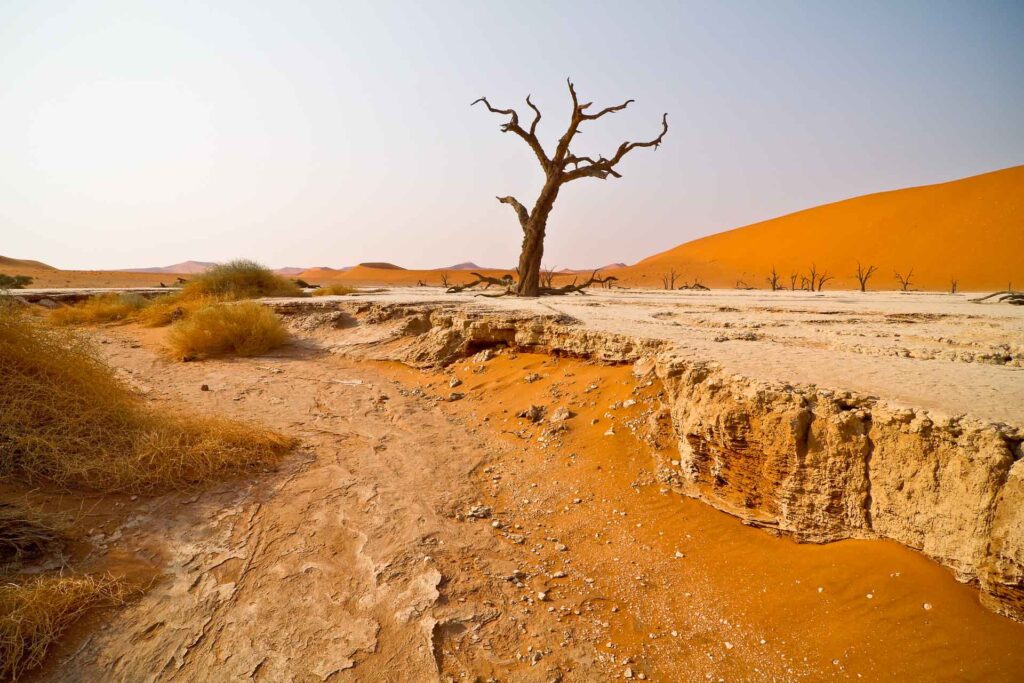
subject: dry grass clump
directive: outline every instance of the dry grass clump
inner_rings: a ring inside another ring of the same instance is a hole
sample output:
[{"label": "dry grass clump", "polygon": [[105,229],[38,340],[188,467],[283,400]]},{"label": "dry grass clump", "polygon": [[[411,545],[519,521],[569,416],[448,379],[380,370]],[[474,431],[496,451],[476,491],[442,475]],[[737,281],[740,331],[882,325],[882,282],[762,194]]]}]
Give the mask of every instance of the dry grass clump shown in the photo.
[{"label": "dry grass clump", "polygon": [[218,265],[195,277],[184,286],[180,295],[182,299],[208,298],[212,297],[224,300],[234,300],[264,297],[281,297],[302,296],[302,289],[293,282],[274,273],[269,269],[253,261],[240,259]]},{"label": "dry grass clump", "polygon": [[137,317],[142,324],[148,327],[163,327],[186,318],[197,310],[224,300],[220,298],[209,296],[198,296],[191,298],[186,298],[179,294],[163,297],[141,311]]},{"label": "dry grass clump", "polygon": [[259,355],[284,344],[287,339],[287,334],[278,316],[271,310],[255,302],[241,302],[243,303],[210,305],[197,310],[187,317],[174,324],[168,334],[168,343],[177,356],[188,360],[228,355],[249,356]]},{"label": "dry grass clump", "polygon": [[129,592],[120,581],[110,578],[56,575],[52,576],[37,576],[21,582],[0,585],[0,680],[15,680],[25,672],[41,663],[48,649],[67,628],[86,611],[101,604],[121,604]]},{"label": "dry grass clump", "polygon": [[0,573],[8,567],[17,566],[24,562],[40,558],[59,546],[62,536],[59,526],[53,517],[9,503],[0,503]]},{"label": "dry grass clump", "polygon": [[312,292],[312,296],[346,295],[355,293],[357,290],[348,286],[340,284],[333,284],[318,288]]},{"label": "dry grass clump", "polygon": [[190,486],[228,475],[267,468],[294,444],[291,439],[266,429],[216,418],[202,418],[154,410],[119,382],[87,342],[66,330],[45,327],[10,306],[0,306],[0,397],[4,403],[0,415],[0,476],[14,475],[30,482],[46,482],[65,487],[79,486],[97,490],[137,492]]},{"label": "dry grass clump", "polygon": [[58,324],[94,324],[124,320],[144,309],[151,303],[148,299],[137,294],[127,293],[121,293],[92,297],[78,304],[55,309],[50,314],[51,320]]}]

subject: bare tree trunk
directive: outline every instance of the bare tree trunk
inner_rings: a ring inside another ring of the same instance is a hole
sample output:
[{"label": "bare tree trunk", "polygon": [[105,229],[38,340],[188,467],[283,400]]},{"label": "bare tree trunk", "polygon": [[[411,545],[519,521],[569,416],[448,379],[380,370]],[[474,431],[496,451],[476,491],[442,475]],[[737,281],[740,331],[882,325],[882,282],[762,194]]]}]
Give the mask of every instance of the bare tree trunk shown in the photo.
[{"label": "bare tree trunk", "polygon": [[559,192],[561,182],[556,178],[549,178],[541,192],[525,226],[519,268],[520,279],[517,285],[517,295],[527,297],[539,297],[541,267],[544,251],[544,242],[547,220]]}]

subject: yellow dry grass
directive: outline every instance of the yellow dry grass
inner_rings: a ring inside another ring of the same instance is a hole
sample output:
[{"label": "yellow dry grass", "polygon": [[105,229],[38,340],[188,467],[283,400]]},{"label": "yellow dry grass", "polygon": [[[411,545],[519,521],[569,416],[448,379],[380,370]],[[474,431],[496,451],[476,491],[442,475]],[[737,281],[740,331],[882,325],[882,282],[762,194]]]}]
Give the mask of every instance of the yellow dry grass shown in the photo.
[{"label": "yellow dry grass", "polygon": [[342,284],[330,284],[332,285],[323,286],[313,291],[311,295],[315,296],[344,295],[352,294],[356,292],[356,289]]},{"label": "yellow dry grass", "polygon": [[23,581],[0,584],[0,680],[15,680],[41,663],[48,649],[71,624],[89,609],[104,604],[120,604],[127,595],[127,589],[116,579],[85,576],[56,575],[52,576],[36,576]]},{"label": "yellow dry grass", "polygon": [[284,344],[288,336],[275,312],[255,302],[242,302],[234,304],[215,304],[200,308],[173,325],[168,334],[168,342],[173,353],[178,357],[188,360],[230,355],[245,356],[259,355]]},{"label": "yellow dry grass", "polygon": [[9,305],[0,308],[0,439],[4,456],[0,461],[0,476],[16,476],[31,483],[43,482],[65,487],[84,487],[96,490],[138,492],[191,486],[236,473],[266,469],[291,447],[294,441],[271,430],[218,418],[201,417],[155,410],[121,384],[89,343],[65,329],[48,328]]},{"label": "yellow dry grass", "polygon": [[53,322],[64,325],[73,324],[94,324],[119,321],[125,320],[146,308],[151,302],[138,294],[120,293],[97,296],[75,305],[58,308],[50,312],[50,317]]},{"label": "yellow dry grass", "polygon": [[240,259],[216,266],[195,277],[184,286],[180,295],[182,299],[206,298],[211,297],[227,300],[235,300],[251,298],[302,296],[302,289],[293,282],[273,272],[268,268],[252,261]]},{"label": "yellow dry grass", "polygon": [[138,313],[137,319],[140,323],[148,327],[163,327],[186,318],[195,311],[222,301],[223,299],[211,296],[197,296],[189,298],[184,297],[179,293],[159,299]]}]

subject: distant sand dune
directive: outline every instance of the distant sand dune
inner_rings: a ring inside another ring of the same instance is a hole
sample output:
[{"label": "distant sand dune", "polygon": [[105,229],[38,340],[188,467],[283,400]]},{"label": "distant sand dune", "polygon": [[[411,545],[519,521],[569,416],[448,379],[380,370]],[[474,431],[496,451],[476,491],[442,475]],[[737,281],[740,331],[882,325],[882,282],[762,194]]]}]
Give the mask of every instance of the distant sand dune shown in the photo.
[{"label": "distant sand dune", "polygon": [[788,283],[791,272],[806,273],[812,262],[836,277],[825,289],[856,289],[856,262],[875,265],[878,271],[869,282],[869,289],[898,289],[894,271],[914,270],[913,289],[946,291],[955,277],[961,290],[1002,290],[1012,281],[1014,288],[1024,289],[1024,165],[951,182],[867,195],[806,210],[688,242],[648,258],[615,274],[633,285],[660,286],[660,275],[674,267],[688,283],[699,276],[707,286],[734,287],[738,279],[762,289],[773,264]]}]

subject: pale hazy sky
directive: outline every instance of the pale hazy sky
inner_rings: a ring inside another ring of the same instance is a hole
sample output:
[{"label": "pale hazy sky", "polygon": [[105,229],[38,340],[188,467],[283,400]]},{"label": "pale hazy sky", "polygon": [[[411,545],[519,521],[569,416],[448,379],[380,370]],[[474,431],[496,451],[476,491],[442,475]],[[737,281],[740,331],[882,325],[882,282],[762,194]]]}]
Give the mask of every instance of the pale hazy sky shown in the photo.
[{"label": "pale hazy sky", "polygon": [[884,189],[942,181],[1024,163],[1024,1],[1005,2],[705,2],[339,2],[0,0],[0,253],[70,268],[117,268],[247,256],[275,266],[341,265],[384,259],[409,267],[439,267],[463,260],[504,267],[517,259],[521,233],[513,213],[493,197],[512,193],[530,205],[542,176],[524,142],[497,129],[501,119],[469,103],[484,94],[496,105],[521,107],[528,92],[544,113],[539,134],[550,149],[570,113],[565,77],[572,76],[582,99],[601,105],[636,98],[628,112],[588,125],[576,152],[610,152],[622,140],[654,137],[662,111],[669,111],[670,131],[660,151],[637,150],[620,165],[623,179],[576,181],[563,189],[548,226],[547,265],[581,267],[619,260],[631,262],[689,239],[833,200]]}]

